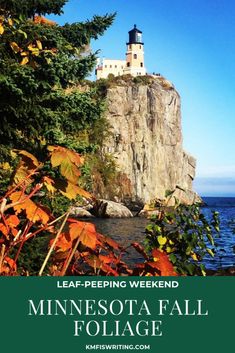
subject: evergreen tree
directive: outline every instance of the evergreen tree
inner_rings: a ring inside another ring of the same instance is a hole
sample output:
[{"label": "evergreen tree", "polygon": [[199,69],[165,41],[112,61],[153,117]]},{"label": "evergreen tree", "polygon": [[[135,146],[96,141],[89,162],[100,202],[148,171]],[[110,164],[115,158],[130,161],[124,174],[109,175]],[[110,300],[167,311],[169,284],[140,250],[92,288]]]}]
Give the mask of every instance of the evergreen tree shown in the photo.
[{"label": "evergreen tree", "polygon": [[67,24],[60,26],[42,16],[49,14],[61,14],[63,6],[67,0],[0,0],[0,137],[0,161],[5,161],[9,156],[9,150],[13,148],[23,148],[39,155],[46,144],[57,144],[67,146],[79,151],[82,147],[77,138],[85,129],[89,129],[101,117],[103,109],[102,103],[97,97],[95,91],[89,90],[80,91],[71,89],[74,85],[80,84],[94,67],[96,60],[96,53],[91,53],[89,47],[91,39],[97,39],[112,23],[115,15],[95,16],[90,21]]}]

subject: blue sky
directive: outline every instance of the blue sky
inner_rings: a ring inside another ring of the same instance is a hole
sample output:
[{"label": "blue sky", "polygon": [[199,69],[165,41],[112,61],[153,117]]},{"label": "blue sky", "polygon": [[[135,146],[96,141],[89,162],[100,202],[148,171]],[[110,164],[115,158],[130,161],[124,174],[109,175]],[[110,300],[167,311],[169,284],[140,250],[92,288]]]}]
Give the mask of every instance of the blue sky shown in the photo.
[{"label": "blue sky", "polygon": [[235,1],[230,0],[110,0],[70,0],[64,8],[64,15],[55,20],[60,23],[81,21],[91,18],[95,13],[100,15],[117,11],[117,16],[114,23],[99,40],[92,43],[92,48],[96,50],[101,49],[100,57],[125,59],[125,45],[127,38],[127,33],[136,23],[138,28],[142,30],[145,47],[145,63],[148,72],[158,72],[174,83],[182,98],[182,120],[185,150],[197,158],[197,176],[195,182],[195,188],[202,196],[235,196]]}]

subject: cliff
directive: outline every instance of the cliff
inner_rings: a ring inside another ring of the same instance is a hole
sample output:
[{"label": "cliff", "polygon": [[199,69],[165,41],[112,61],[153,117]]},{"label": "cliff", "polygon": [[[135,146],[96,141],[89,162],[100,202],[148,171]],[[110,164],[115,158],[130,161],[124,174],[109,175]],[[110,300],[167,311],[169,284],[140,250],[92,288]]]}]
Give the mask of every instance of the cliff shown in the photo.
[{"label": "cliff", "polygon": [[148,203],[154,199],[164,199],[165,191],[177,189],[174,195],[183,203],[192,204],[199,199],[197,194],[193,191],[192,184],[195,175],[196,159],[183,150],[181,119],[181,104],[179,95],[170,82],[161,77],[140,77],[136,79],[132,79],[127,82],[121,78],[107,89],[107,112],[106,116],[111,126],[112,135],[105,145],[104,150],[114,155],[120,172],[118,191],[116,197],[117,201]]}]

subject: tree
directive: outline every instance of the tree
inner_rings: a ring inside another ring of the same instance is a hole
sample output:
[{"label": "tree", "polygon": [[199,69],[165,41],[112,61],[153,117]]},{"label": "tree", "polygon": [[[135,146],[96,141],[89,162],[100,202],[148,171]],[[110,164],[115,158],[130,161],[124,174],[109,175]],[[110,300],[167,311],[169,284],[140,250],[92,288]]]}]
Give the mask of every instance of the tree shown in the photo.
[{"label": "tree", "polygon": [[[93,68],[96,61],[96,53],[92,53],[89,46],[91,39],[97,39],[112,23],[115,15],[94,16],[93,20],[60,26],[42,16],[48,14],[61,14],[63,5],[68,1],[64,0],[13,0],[7,1],[0,0],[0,117],[0,162],[4,161],[5,169],[7,169],[6,161],[10,160],[9,151],[14,148],[19,149],[24,148],[38,156],[42,154],[46,145],[50,144],[66,146],[80,152],[84,145],[78,142],[78,135],[87,128],[91,128],[93,124],[101,118],[103,110],[103,101],[97,97],[95,90],[85,90],[81,91],[70,89],[72,86],[80,84]],[[88,141],[84,148],[91,148]]]},{"label": "tree", "polygon": [[12,0],[4,1],[6,0],[1,0],[0,3],[0,8],[3,13],[10,14],[14,16],[19,16],[17,15],[21,14],[29,18],[32,17],[37,14],[40,15],[51,14],[51,13],[60,15],[62,12],[62,8],[68,0],[35,0]]}]

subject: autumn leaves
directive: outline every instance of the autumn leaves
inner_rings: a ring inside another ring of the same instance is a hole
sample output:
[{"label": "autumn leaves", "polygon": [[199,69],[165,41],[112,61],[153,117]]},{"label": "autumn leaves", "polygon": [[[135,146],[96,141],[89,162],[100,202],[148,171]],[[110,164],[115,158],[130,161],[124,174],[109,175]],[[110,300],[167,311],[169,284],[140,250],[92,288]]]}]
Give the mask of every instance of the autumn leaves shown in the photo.
[{"label": "autumn leaves", "polygon": [[[69,218],[70,210],[56,219],[50,210],[43,205],[43,197],[49,197],[58,191],[71,200],[79,196],[91,200],[93,196],[79,187],[80,168],[83,163],[83,158],[77,153],[64,147],[56,146],[48,146],[48,156],[44,162],[39,161],[36,157],[24,150],[13,151],[21,159],[12,177],[12,183],[5,195],[0,200],[1,204],[0,213],[0,242],[1,246],[0,263],[0,275],[20,275],[17,271],[17,262],[24,243],[33,237],[46,233],[48,237],[48,252],[38,274],[42,276],[51,257],[53,263],[47,270],[47,274],[61,276],[68,274],[77,275],[109,275],[113,276],[126,275],[142,275],[147,276],[176,275],[167,255],[155,249],[148,256],[139,244],[133,243],[132,246],[145,258],[142,264],[133,265],[132,268],[123,261],[122,256],[127,250],[113,240],[98,233],[93,224]],[[54,177],[46,173],[45,164],[50,162],[50,171],[55,170]],[[42,191],[44,196],[39,196]],[[14,252],[14,257],[10,256]],[[17,249],[13,252],[13,248]]]}]

